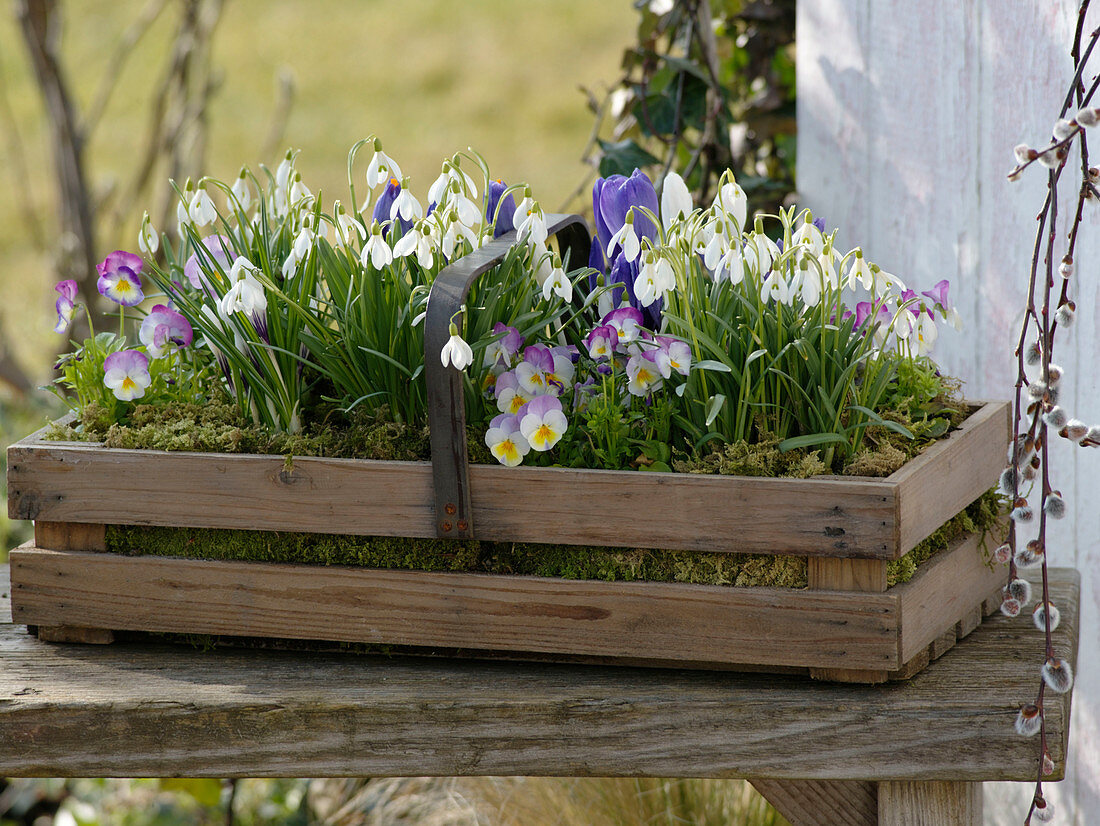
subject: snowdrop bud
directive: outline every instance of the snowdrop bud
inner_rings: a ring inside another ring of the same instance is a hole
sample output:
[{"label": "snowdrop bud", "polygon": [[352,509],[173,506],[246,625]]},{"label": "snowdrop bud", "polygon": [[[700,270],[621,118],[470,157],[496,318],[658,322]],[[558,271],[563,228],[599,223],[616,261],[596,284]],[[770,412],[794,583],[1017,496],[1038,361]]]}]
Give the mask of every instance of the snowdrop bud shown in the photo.
[{"label": "snowdrop bud", "polygon": [[1000,609],[1001,613],[1006,616],[1012,618],[1016,617],[1020,614],[1022,606],[1018,601],[1009,598],[1005,598],[1002,602]]},{"label": "snowdrop bud", "polygon": [[1056,140],[1061,141],[1067,138],[1075,132],[1078,128],[1076,124],[1070,121],[1063,119],[1059,119],[1055,124],[1052,131]]},{"label": "snowdrop bud", "polygon": [[1033,736],[1039,732],[1042,726],[1042,713],[1039,707],[1032,703],[1024,705],[1020,710],[1015,723],[1015,728],[1018,734],[1027,737]]},{"label": "snowdrop bud", "polygon": [[1095,125],[1100,117],[1100,109],[1092,108],[1084,108],[1079,110],[1074,116],[1074,121],[1084,127],[1090,127]]},{"label": "snowdrop bud", "polygon": [[1068,329],[1072,326],[1075,320],[1075,303],[1071,300],[1069,300],[1059,306],[1055,315],[1056,320],[1059,324]]},{"label": "snowdrop bud", "polygon": [[1004,543],[997,547],[992,554],[993,561],[998,564],[1007,564],[1012,557],[1012,550],[1010,544]]},{"label": "snowdrop bud", "polygon": [[1004,598],[1014,600],[1022,606],[1026,605],[1031,602],[1032,592],[1031,584],[1026,580],[1019,578],[1015,578],[1003,590]]},{"label": "snowdrop bud", "polygon": [[1053,519],[1060,519],[1064,518],[1066,508],[1064,500],[1061,495],[1060,491],[1053,491],[1045,497],[1043,507],[1047,515]]},{"label": "snowdrop bud", "polygon": [[1025,569],[1036,567],[1042,564],[1045,555],[1042,544],[1037,540],[1031,540],[1021,549],[1017,549],[1015,560],[1018,568]]},{"label": "snowdrop bud", "polygon": [[1035,801],[1033,815],[1035,820],[1042,823],[1051,822],[1054,816],[1054,805],[1042,797],[1038,797]]},{"label": "snowdrop bud", "polygon": [[1067,423],[1068,417],[1063,408],[1059,406],[1054,406],[1045,412],[1042,417],[1044,422],[1049,426],[1056,428],[1060,428]]},{"label": "snowdrop bud", "polygon": [[1018,164],[1023,164],[1034,159],[1037,155],[1036,151],[1028,146],[1027,144],[1021,143],[1014,148],[1014,152],[1015,158]]},{"label": "snowdrop bud", "polygon": [[1087,425],[1079,420],[1075,419],[1070,419],[1059,434],[1078,444],[1086,437],[1089,429]]},{"label": "snowdrop bud", "polygon": [[1022,497],[1018,497],[1014,502],[1014,506],[1010,514],[1011,518],[1016,521],[1022,523],[1030,522],[1033,518],[1034,514],[1032,509],[1028,504],[1026,499]]},{"label": "snowdrop bud", "polygon": [[1016,466],[1014,465],[1004,469],[1001,474],[999,482],[999,488],[1002,493],[1010,496],[1016,493],[1018,482],[1018,475]]},{"label": "snowdrop bud", "polygon": [[1048,659],[1042,668],[1042,678],[1049,688],[1058,693],[1067,693],[1073,686],[1073,674],[1069,663],[1060,658],[1053,657]]},{"label": "snowdrop bud", "polygon": [[1028,396],[1033,399],[1037,400],[1041,399],[1046,395],[1047,387],[1044,382],[1036,380],[1030,383],[1027,388]]},{"label": "snowdrop bud", "polygon": [[1033,611],[1033,621],[1038,630],[1045,631],[1046,627],[1047,617],[1046,605],[1049,604],[1050,628],[1052,632],[1057,629],[1060,622],[1060,612],[1054,604],[1040,602]]},{"label": "snowdrop bud", "polygon": [[1059,266],[1059,273],[1064,280],[1072,277],[1075,271],[1075,266],[1072,257],[1067,254],[1062,260]]},{"label": "snowdrop bud", "polygon": [[1041,359],[1041,351],[1038,342],[1033,342],[1028,345],[1025,351],[1025,363],[1029,365],[1033,366],[1039,363]]}]

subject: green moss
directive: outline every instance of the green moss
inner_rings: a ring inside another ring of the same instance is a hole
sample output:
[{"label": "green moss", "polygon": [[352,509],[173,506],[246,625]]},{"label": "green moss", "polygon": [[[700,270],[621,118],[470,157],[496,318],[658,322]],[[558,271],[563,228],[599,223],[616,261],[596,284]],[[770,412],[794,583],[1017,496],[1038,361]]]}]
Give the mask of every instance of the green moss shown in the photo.
[{"label": "green moss", "polygon": [[673,462],[674,471],[690,473],[733,475],[757,477],[780,477],[805,478],[830,472],[816,451],[794,450],[783,452],[778,449],[779,440],[769,437],[752,444],[742,441],[725,444],[704,456],[681,459]]},{"label": "green moss", "polygon": [[[107,549],[112,553],[230,560],[434,571],[456,571],[611,581],[655,581],[722,585],[803,588],[807,586],[807,565],[804,557],[795,557],[607,547],[360,536],[131,526],[108,526]],[[918,566],[968,531],[991,531],[1003,506],[996,492],[989,491],[902,558],[888,564],[889,585],[909,581]]]}]

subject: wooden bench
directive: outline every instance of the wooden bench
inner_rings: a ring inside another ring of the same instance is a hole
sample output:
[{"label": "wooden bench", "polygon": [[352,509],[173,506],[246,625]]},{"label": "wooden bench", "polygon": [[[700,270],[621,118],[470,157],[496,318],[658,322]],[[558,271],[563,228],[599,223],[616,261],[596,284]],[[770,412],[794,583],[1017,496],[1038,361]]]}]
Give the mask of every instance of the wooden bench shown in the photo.
[{"label": "wooden bench", "polygon": [[[872,686],[833,684],[769,675],[228,649],[201,652],[180,645],[116,643],[107,647],[42,643],[11,623],[7,567],[0,571],[0,774],[8,776],[404,776],[437,775],[653,776],[748,778],[796,826],[803,824],[909,826],[981,823],[981,782],[989,780],[1034,781],[1038,741],[1017,736],[1012,727],[1019,706],[1034,698],[1044,639],[1027,621],[994,616],[909,682]],[[1063,612],[1055,647],[1076,665],[1080,581],[1075,570],[1052,571],[1052,597]],[[1047,693],[1048,737],[1058,780],[1064,775],[1071,696]]]}]

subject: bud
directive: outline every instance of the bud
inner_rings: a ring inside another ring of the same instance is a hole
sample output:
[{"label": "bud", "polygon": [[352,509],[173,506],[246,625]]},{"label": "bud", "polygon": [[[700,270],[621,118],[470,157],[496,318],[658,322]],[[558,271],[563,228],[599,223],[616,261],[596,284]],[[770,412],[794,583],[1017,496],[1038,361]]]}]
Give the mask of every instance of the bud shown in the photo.
[{"label": "bud", "polygon": [[1055,765],[1053,760],[1048,751],[1044,751],[1042,762],[1042,776],[1049,776],[1053,774],[1055,770]]},{"label": "bud", "polygon": [[1042,668],[1042,677],[1047,686],[1052,690],[1058,693],[1067,693],[1073,686],[1073,674],[1068,662],[1060,658],[1053,657],[1048,659]]},{"label": "bud", "polygon": [[1036,796],[1034,803],[1033,815],[1036,821],[1044,823],[1051,822],[1054,816],[1054,805],[1041,796]]},{"label": "bud", "polygon": [[1089,168],[1088,173],[1090,183],[1096,183],[1100,182],[1100,168],[1094,166]]},{"label": "bud", "polygon": [[1062,407],[1058,406],[1053,406],[1044,413],[1042,417],[1043,421],[1049,426],[1056,428],[1060,428],[1067,424],[1068,420],[1068,416]]},{"label": "bud", "polygon": [[1010,517],[1017,522],[1024,523],[1030,522],[1033,518],[1034,512],[1024,497],[1018,497],[1015,501]]},{"label": "bud", "polygon": [[1079,443],[1085,438],[1088,433],[1089,429],[1087,425],[1079,420],[1075,419],[1070,419],[1065,426],[1061,434],[1062,435],[1075,443]]},{"label": "bud", "polygon": [[1012,557],[1012,548],[1007,542],[999,546],[993,551],[992,556],[993,561],[998,564],[1007,564]]},{"label": "bud", "polygon": [[1018,601],[1006,598],[1002,602],[1000,609],[1001,613],[1006,616],[1012,618],[1016,617],[1020,614],[1022,607]]},{"label": "bud", "polygon": [[1072,326],[1075,320],[1075,304],[1072,300],[1068,300],[1057,308],[1055,316],[1057,323],[1068,329]]},{"label": "bud", "polygon": [[1036,567],[1042,564],[1045,555],[1043,545],[1037,540],[1031,540],[1021,549],[1017,548],[1015,559],[1017,567],[1021,569],[1026,569]]},{"label": "bud", "polygon": [[1050,387],[1055,386],[1060,380],[1063,374],[1063,370],[1058,364],[1050,363],[1045,372],[1044,378]]},{"label": "bud", "polygon": [[1047,393],[1048,387],[1043,381],[1035,380],[1037,381],[1030,382],[1027,388],[1027,392],[1029,397],[1035,400],[1042,399]]},{"label": "bud", "polygon": [[1061,264],[1059,266],[1059,274],[1065,279],[1072,277],[1075,271],[1075,266],[1072,257],[1067,254],[1062,260]]},{"label": "bud", "polygon": [[1031,149],[1027,144],[1021,143],[1014,148],[1014,156],[1018,164],[1024,164],[1033,159],[1035,154],[1035,150]]},{"label": "bud", "polygon": [[1064,140],[1074,134],[1078,128],[1077,124],[1065,119],[1059,119],[1055,124],[1052,131],[1054,138],[1058,141]]},{"label": "bud", "polygon": [[1016,578],[1003,588],[1002,592],[1005,598],[1014,600],[1022,606],[1026,605],[1031,601],[1032,591],[1031,584],[1026,580],[1020,578]]},{"label": "bud", "polygon": [[1002,493],[1009,496],[1015,495],[1018,483],[1018,474],[1015,466],[1010,466],[1002,471],[999,482],[999,488]]},{"label": "bud", "polygon": [[1095,446],[1100,445],[1100,426],[1093,426],[1088,429],[1085,437],[1082,441],[1082,446]]},{"label": "bud", "polygon": [[1052,146],[1039,153],[1037,160],[1043,166],[1049,169],[1056,169],[1060,166],[1062,161],[1058,154]]},{"label": "bud", "polygon": [[1044,604],[1040,602],[1033,611],[1033,622],[1040,631],[1045,631],[1047,616],[1046,605],[1049,604],[1050,628],[1052,632],[1057,629],[1060,622],[1060,613],[1056,606],[1051,603]]},{"label": "bud", "polygon": [[1029,365],[1033,366],[1039,363],[1041,359],[1041,351],[1038,342],[1033,342],[1028,345],[1025,351],[1025,363]]},{"label": "bud", "polygon": [[1074,116],[1074,121],[1084,127],[1090,127],[1095,125],[1100,117],[1100,110],[1093,108],[1081,108]]},{"label": "bud", "polygon": [[1053,491],[1045,497],[1043,504],[1043,508],[1047,515],[1053,519],[1060,519],[1064,518],[1066,508],[1064,500],[1059,491]]},{"label": "bud", "polygon": [[1023,706],[1019,712],[1015,724],[1016,731],[1021,735],[1027,737],[1033,736],[1040,731],[1042,724],[1042,713],[1039,707],[1032,702]]}]

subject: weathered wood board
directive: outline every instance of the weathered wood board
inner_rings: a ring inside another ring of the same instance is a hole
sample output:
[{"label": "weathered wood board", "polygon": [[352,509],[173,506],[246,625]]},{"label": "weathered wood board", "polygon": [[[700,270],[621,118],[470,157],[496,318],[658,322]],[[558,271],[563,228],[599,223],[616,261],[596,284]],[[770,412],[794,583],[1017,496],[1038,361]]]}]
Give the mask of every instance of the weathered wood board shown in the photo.
[{"label": "weathered wood board", "polygon": [[[793,677],[664,670],[225,649],[207,651],[150,643],[89,647],[41,644],[18,626],[4,624],[0,604],[0,745],[0,773],[6,776],[342,776],[497,775],[740,777],[842,780],[1030,780],[1035,772],[1035,741],[1017,736],[1011,726],[1020,704],[1035,696],[1035,671],[1019,665],[1042,658],[1043,638],[1025,625],[996,614],[930,667],[909,681],[873,687],[816,683]],[[1054,645],[1076,666],[1079,579],[1073,570],[1055,569],[1051,589],[1063,617]],[[1070,695],[1047,695],[1049,741],[1058,779],[1063,774],[1070,712]]]},{"label": "weathered wood board", "polygon": [[[956,432],[888,479],[772,479],[549,468],[469,467],[474,522],[479,539],[731,552],[888,559],[899,557],[995,483],[1008,431],[1006,403],[989,403],[977,409]],[[298,457],[289,465],[283,457],[107,449],[94,444],[44,442],[37,434],[8,448],[9,513],[12,518],[64,522],[256,529],[420,537],[436,537],[430,464]],[[659,518],[638,519],[638,513],[658,514]]]}]

